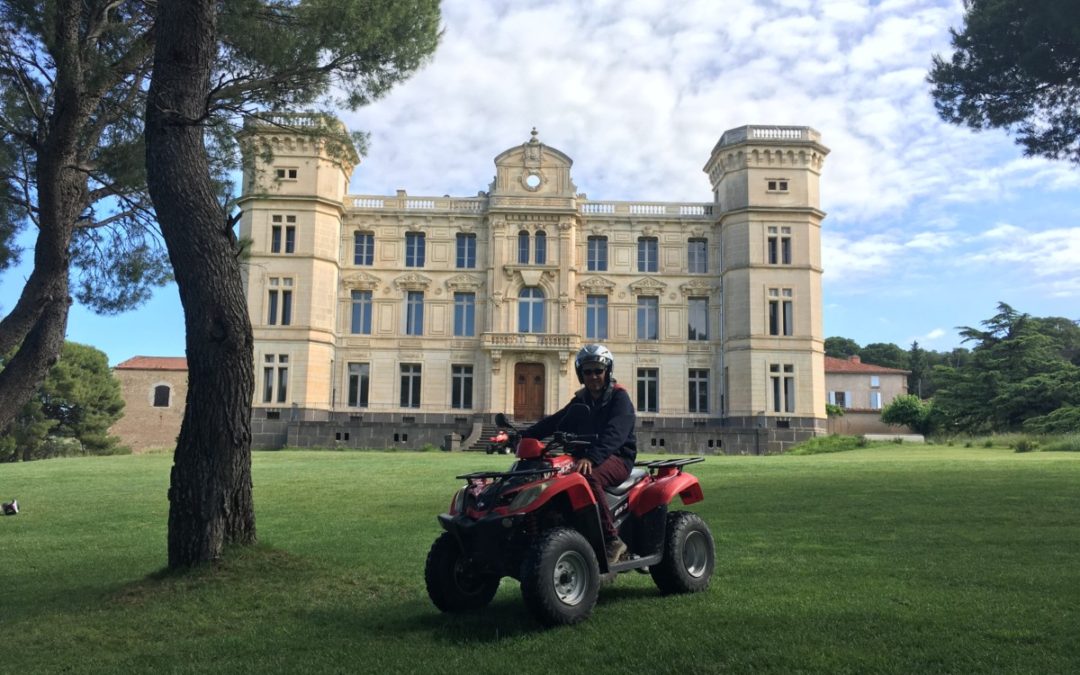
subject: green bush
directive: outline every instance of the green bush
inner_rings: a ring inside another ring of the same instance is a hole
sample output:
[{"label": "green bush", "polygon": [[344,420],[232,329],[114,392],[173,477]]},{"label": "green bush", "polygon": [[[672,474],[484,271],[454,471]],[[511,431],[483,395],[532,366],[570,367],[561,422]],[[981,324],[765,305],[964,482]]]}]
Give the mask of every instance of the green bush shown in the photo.
[{"label": "green bush", "polygon": [[1023,425],[1024,430],[1030,433],[1043,434],[1067,434],[1080,429],[1080,406],[1063,406],[1046,415],[1031,418],[1025,421]]},{"label": "green bush", "polygon": [[1039,442],[1031,439],[1024,438],[1010,445],[1017,453],[1033,452],[1039,450]]}]

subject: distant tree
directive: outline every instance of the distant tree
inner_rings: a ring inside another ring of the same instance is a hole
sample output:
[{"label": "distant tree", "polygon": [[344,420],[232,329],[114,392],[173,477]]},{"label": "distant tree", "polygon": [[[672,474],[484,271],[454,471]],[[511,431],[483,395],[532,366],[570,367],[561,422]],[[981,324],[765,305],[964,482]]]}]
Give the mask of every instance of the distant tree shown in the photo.
[{"label": "distant tree", "polygon": [[1080,432],[1080,405],[1068,405],[1059,408],[1048,414],[1029,418],[1023,423],[1023,430],[1030,433],[1043,434],[1067,434]]},{"label": "distant tree", "polygon": [[903,349],[892,343],[871,343],[860,349],[859,355],[862,362],[890,368],[907,369],[908,355]]},{"label": "distant tree", "polygon": [[907,356],[907,369],[911,371],[908,377],[908,392],[923,399],[924,380],[925,381],[930,367],[927,352],[920,347],[918,341],[913,341]]},{"label": "distant tree", "polygon": [[845,359],[851,356],[859,354],[861,348],[856,341],[847,338],[841,337],[829,337],[825,339],[824,345],[826,356]]},{"label": "distant tree", "polygon": [[934,397],[935,405],[953,428],[967,432],[1007,431],[1020,429],[1028,419],[1049,415],[1062,406],[1080,405],[1080,368],[1066,358],[1067,348],[1061,340],[1060,321],[1035,318],[1017,311],[1005,303],[999,303],[997,314],[982,323],[984,328],[961,327],[965,341],[976,342],[968,362],[958,367],[940,366],[934,369],[939,388]]},{"label": "distant tree", "polygon": [[977,129],[1004,128],[1014,135],[1027,154],[1080,163],[1080,3],[1060,0],[966,0],[962,30],[951,30],[954,52],[947,58],[935,55],[928,79],[933,86],[932,94],[940,116],[947,121]]},{"label": "distant tree", "polygon": [[886,424],[907,426],[917,433],[925,435],[932,434],[937,428],[939,420],[931,402],[921,400],[917,395],[909,394],[896,397],[882,410],[881,418]]},{"label": "distant tree", "polygon": [[108,455],[118,447],[118,439],[108,434],[109,427],[120,418],[124,405],[119,384],[109,367],[105,353],[92,347],[66,341],[60,360],[50,370],[34,397],[20,410],[9,430],[0,440],[0,458],[10,461],[21,458],[25,461],[49,456],[45,448],[50,438],[72,438],[83,453]]},{"label": "distant tree", "polygon": [[[275,0],[159,0],[155,19],[158,29],[146,113],[145,138],[148,185],[173,265],[185,316],[189,376],[185,415],[178,440],[169,493],[168,559],[171,569],[212,561],[227,543],[245,544],[255,541],[255,517],[251,491],[250,422],[254,382],[252,333],[240,272],[240,246],[231,232],[236,220],[217,198],[211,153],[230,149],[236,120],[280,108],[342,105],[354,109],[372,100],[412,74],[431,55],[440,37],[438,0],[337,0],[333,2]],[[321,145],[354,150],[333,124],[318,124],[309,131]]]}]

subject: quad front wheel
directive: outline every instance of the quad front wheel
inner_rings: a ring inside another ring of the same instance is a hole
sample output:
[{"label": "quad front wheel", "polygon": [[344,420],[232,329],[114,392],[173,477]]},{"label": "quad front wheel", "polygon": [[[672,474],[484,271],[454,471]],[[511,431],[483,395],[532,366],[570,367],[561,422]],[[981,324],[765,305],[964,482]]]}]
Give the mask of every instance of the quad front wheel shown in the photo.
[{"label": "quad front wheel", "polygon": [[592,546],[579,532],[570,528],[555,528],[542,534],[529,550],[522,566],[521,585],[524,601],[536,618],[546,625],[562,625],[576,623],[588,617],[597,599],[599,584],[599,568]]},{"label": "quad front wheel", "polygon": [[445,532],[436,539],[429,552],[426,563],[425,578],[428,594],[434,604],[443,612],[457,612],[481,608],[489,604],[496,592],[500,581],[499,577],[492,574],[485,574],[476,569],[462,552],[457,542],[449,532]]},{"label": "quad front wheel", "polygon": [[678,511],[668,514],[662,561],[649,567],[651,576],[660,590],[665,593],[683,593],[707,590],[715,565],[715,548],[713,538],[707,524],[695,513]]}]

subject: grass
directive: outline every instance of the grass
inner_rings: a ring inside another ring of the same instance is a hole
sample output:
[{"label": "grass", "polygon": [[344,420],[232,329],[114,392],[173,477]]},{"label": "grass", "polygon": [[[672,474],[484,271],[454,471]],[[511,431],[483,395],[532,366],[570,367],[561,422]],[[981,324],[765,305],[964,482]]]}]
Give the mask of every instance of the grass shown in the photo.
[{"label": "grass", "polygon": [[718,570],[707,594],[659,597],[648,575],[627,574],[603,590],[592,618],[576,627],[544,631],[525,612],[516,583],[506,579],[487,611],[453,618],[439,614],[427,600],[422,581],[425,553],[439,531],[433,515],[445,509],[461,472],[503,466],[507,460],[477,454],[293,452],[256,453],[253,467],[260,546],[231,552],[213,567],[181,575],[163,575],[169,459],[166,455],[66,459],[0,466],[0,498],[19,497],[22,514],[0,520],[0,672],[370,672],[499,673],[624,671],[825,673],[1070,672],[1080,671],[1080,455],[1073,453],[1015,453],[1010,449],[885,444],[835,454],[767,457],[714,457],[692,468],[702,481],[707,500],[693,507],[710,523],[717,540]]}]

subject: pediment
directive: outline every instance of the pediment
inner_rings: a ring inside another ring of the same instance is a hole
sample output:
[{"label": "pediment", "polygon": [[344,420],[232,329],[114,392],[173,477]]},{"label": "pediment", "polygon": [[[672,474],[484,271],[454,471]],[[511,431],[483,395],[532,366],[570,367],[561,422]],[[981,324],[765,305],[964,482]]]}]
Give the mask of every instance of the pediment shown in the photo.
[{"label": "pediment", "polygon": [[402,291],[424,291],[431,285],[431,279],[423,275],[416,273],[407,273],[396,278],[393,282],[396,288]]},{"label": "pediment", "polygon": [[445,284],[448,290],[452,292],[475,292],[483,286],[483,280],[479,277],[466,274],[459,274],[447,280]]},{"label": "pediment", "polygon": [[346,289],[353,290],[375,290],[381,282],[381,279],[367,272],[357,272],[344,275],[342,279],[342,284]]},{"label": "pediment", "polygon": [[615,286],[614,282],[600,276],[596,276],[586,279],[578,284],[579,289],[588,294],[606,294],[610,295]]},{"label": "pediment", "polygon": [[705,279],[694,279],[678,286],[685,297],[696,296],[698,297],[712,295],[719,289],[716,285]]},{"label": "pediment", "polygon": [[667,287],[666,284],[652,277],[645,277],[629,285],[632,292],[636,295],[661,295]]}]

